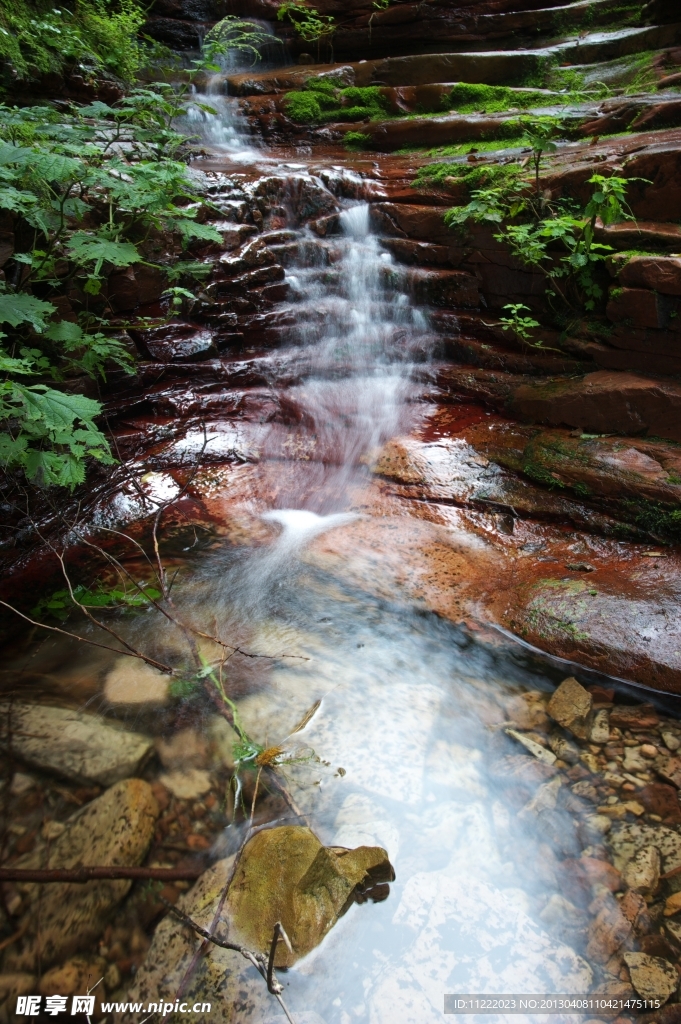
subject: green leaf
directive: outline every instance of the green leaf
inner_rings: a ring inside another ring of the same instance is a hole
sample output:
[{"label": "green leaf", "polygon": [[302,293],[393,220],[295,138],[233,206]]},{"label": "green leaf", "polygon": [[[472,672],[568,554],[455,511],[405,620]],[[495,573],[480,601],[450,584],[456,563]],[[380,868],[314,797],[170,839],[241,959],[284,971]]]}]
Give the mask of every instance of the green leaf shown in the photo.
[{"label": "green leaf", "polygon": [[5,467],[22,461],[23,456],[27,447],[28,441],[26,436],[20,435],[16,439],[7,433],[0,433],[0,464]]},{"label": "green leaf", "polygon": [[16,327],[23,323],[29,323],[39,333],[45,329],[47,319],[56,312],[55,306],[48,302],[36,298],[25,293],[0,294],[0,322],[8,323],[11,327]]},{"label": "green leaf", "polygon": [[101,412],[101,406],[99,402],[79,394],[68,394],[51,389],[44,385],[33,385],[29,387],[15,384],[25,408],[27,419],[42,421],[48,430],[54,430],[71,427],[75,420],[79,419],[87,424],[92,424],[93,419]]},{"label": "green leaf", "polygon": [[198,223],[191,219],[187,218],[175,219],[172,225],[182,236],[184,240],[195,239],[210,241],[222,242],[223,238],[220,232],[210,225]]},{"label": "green leaf", "polygon": [[101,236],[89,234],[83,231],[79,231],[73,234],[66,245],[69,255],[78,263],[82,265],[94,261],[100,261],[109,263],[117,267],[126,267],[141,260],[141,257],[135,245],[130,242],[111,241]]},{"label": "green leaf", "polygon": [[26,147],[14,146],[4,141],[0,140],[0,166],[12,164],[24,163],[34,155],[34,150]]},{"label": "green leaf", "polygon": [[84,165],[80,160],[47,151],[32,151],[32,159],[24,161],[30,168],[32,172],[48,181],[61,182],[71,180],[76,180],[83,175]]},{"label": "green leaf", "polygon": [[78,324],[68,321],[60,321],[49,326],[44,335],[52,341],[65,342],[68,346],[72,346],[82,342],[84,338],[83,332]]},{"label": "green leaf", "polygon": [[25,462],[26,475],[30,481],[39,480],[46,484],[55,484],[73,489],[77,485],[83,482],[85,478],[85,469],[83,461],[70,453],[61,454],[33,449],[28,452]]},{"label": "green leaf", "polygon": [[31,192],[20,190],[11,186],[6,188],[0,189],[0,208],[8,210],[12,212],[24,213],[32,209],[39,201],[37,196]]}]

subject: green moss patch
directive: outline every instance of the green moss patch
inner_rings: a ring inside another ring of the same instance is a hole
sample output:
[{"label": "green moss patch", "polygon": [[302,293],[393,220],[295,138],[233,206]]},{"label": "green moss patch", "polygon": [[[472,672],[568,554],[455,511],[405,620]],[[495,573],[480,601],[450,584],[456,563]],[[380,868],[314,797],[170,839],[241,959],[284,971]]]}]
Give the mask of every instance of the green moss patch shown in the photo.
[{"label": "green moss patch", "polygon": [[453,179],[456,184],[464,183],[469,193],[477,189],[492,187],[511,186],[519,182],[521,172],[518,164],[512,163],[502,165],[494,164],[480,166],[456,164],[445,162],[438,162],[420,168],[413,183],[414,187],[433,186],[439,186],[448,184],[447,179]]},{"label": "green moss patch", "polygon": [[333,122],[349,122],[366,120],[383,119],[388,115],[389,103],[382,94],[379,87],[354,87],[340,88],[334,85],[332,80],[309,80],[302,90],[289,92],[284,99],[284,104],[287,115],[299,124],[319,124]]},{"label": "green moss patch", "polygon": [[480,84],[458,83],[449,94],[450,108],[463,114],[472,113],[494,113],[517,109],[527,110],[533,107],[552,105],[567,101],[568,97],[549,96],[538,90],[530,90],[512,89],[508,87]]}]

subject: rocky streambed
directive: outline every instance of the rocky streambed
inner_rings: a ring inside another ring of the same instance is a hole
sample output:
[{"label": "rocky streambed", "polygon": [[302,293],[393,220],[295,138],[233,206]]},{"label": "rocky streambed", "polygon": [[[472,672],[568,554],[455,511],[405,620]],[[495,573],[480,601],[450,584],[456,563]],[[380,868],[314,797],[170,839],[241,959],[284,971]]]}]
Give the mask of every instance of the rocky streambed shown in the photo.
[{"label": "rocky streambed", "polygon": [[[106,298],[121,339],[139,358],[134,377],[110,377],[102,398],[119,463],[73,500],[45,508],[39,547],[32,522],[15,511],[16,543],[6,549],[2,598],[32,621],[9,617],[0,709],[2,869],[53,872],[108,866],[113,877],[2,880],[0,1016],[12,1021],[19,997],[69,997],[93,990],[96,1020],[184,1019],[183,1000],[197,1021],[321,1024],[422,1024],[443,1019],[444,993],[556,993],[661,1000],[644,1021],[675,1024],[681,1013],[681,766],[678,511],[680,474],[677,304],[681,293],[677,27],[661,3],[648,19],[626,5],[627,28],[611,26],[611,3],[539,11],[487,10],[454,18],[444,5],[428,5],[426,31],[412,5],[357,13],[342,45],[352,48],[374,18],[387,29],[359,60],[223,77],[210,101],[219,113],[193,112],[204,139],[192,170],[204,196],[196,218],[218,230],[222,242],[192,242],[180,282],[189,295],[171,316],[160,272],[141,263],[109,275]],[[511,255],[490,223],[449,230],[443,212],[471,197],[461,171],[528,164],[527,148],[504,134],[515,110],[441,111],[455,84],[492,81],[538,111],[561,82],[518,83],[549,68],[620,92],[570,105],[571,132],[541,164],[544,200],[586,203],[593,172],[629,176],[632,221],[595,227],[612,254],[601,283],[610,296],[599,316],[558,329],[547,314],[544,277]],[[350,107],[348,90],[377,89],[385,116],[304,126],[294,120],[290,95],[311,95],[320,80],[342,113]],[[522,303],[544,323],[530,346],[501,319],[508,303]],[[151,17],[157,34],[194,31],[191,25],[171,8]],[[272,960],[286,1010],[264,978],[276,923],[285,929]],[[417,52],[434,24],[453,52]],[[604,31],[574,35],[587,9]],[[361,129],[363,152],[342,146],[352,125]],[[590,1020],[640,1019],[625,1008]],[[492,36],[506,52],[479,49]]]}]

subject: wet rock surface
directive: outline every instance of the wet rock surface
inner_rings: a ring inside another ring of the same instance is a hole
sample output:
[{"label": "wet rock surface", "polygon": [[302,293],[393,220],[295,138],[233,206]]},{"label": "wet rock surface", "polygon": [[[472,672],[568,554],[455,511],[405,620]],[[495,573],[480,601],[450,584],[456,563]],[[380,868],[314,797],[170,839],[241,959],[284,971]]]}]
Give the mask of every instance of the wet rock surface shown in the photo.
[{"label": "wet rock surface", "polygon": [[386,851],[376,847],[360,847],[354,850],[326,849],[309,829],[295,825],[261,831],[245,845],[239,857],[228,893],[227,906],[235,931],[249,947],[264,953],[269,950],[275,923],[280,920],[288,935],[293,951],[280,947],[275,960],[276,966],[287,967],[316,947],[341,914],[346,910],[357,892],[361,894],[379,884],[393,881],[394,875]]},{"label": "wet rock surface", "polygon": [[103,722],[96,716],[78,713],[68,709],[31,704],[4,704],[0,711],[1,725],[0,741],[7,752],[15,755],[28,764],[43,770],[51,770],[76,782],[110,785],[136,773],[151,751],[152,745],[148,737]]},{"label": "wet rock surface", "polygon": [[[44,867],[46,862],[53,868],[71,868],[83,865],[137,865],[144,859],[153,836],[158,807],[150,786],[141,779],[130,779],[116,784],[65,822],[52,841],[38,843],[34,851],[14,863],[19,868]],[[44,968],[77,951],[90,947],[103,930],[112,911],[129,891],[131,883],[125,880],[88,882],[84,884],[54,883],[45,893],[39,885],[26,883],[18,888],[20,912],[18,925],[23,937],[5,953],[4,969],[10,973],[32,971],[40,963]]]},{"label": "wet rock surface", "polygon": [[[183,614],[201,630],[198,654],[186,669],[176,627],[120,616],[123,632],[173,664],[173,677],[119,658],[89,662],[71,648],[17,639],[1,678],[11,696],[0,715],[5,760],[3,861],[18,868],[124,863],[203,874],[161,883],[9,884],[3,889],[1,1013],[10,1020],[18,994],[83,991],[97,973],[103,999],[200,1003],[196,1021],[267,1022],[284,1019],[254,967],[234,952],[209,944],[166,911],[169,901],[201,925],[267,953],[275,920],[283,921],[295,952],[277,948],[279,976],[299,1024],[402,1024],[440,1021],[443,991],[558,991],[658,998],[668,1005],[660,1024],[675,1022],[681,955],[681,733],[674,704],[657,698],[681,692],[679,517],[680,108],[674,76],[681,60],[676,12],[624,10],[610,2],[541,9],[394,3],[387,8],[322,0],[319,10],[339,18],[336,65],[307,63],[227,76],[219,87],[238,95],[240,114],[273,148],[236,159],[211,141],[194,165],[211,204],[200,212],[223,238],[192,252],[202,267],[191,304],[161,327],[132,327],[126,340],[142,357],[135,374],[107,391],[107,415],[130,480],[115,477],[86,510],[94,529],[124,528],[150,552],[149,517],[166,502],[161,546]],[[504,327],[503,308],[518,302],[539,318],[545,311],[545,275],[513,257],[490,222],[451,232],[442,214],[470,197],[460,179],[414,180],[417,169],[440,159],[478,171],[530,160],[527,145],[505,138],[526,100],[517,88],[513,110],[444,110],[456,82],[512,84],[558,61],[587,89],[601,81],[620,94],[566,99],[556,87],[531,100],[569,122],[569,138],[541,160],[540,187],[547,202],[588,202],[593,173],[626,175],[632,220],[595,226],[597,241],[613,247],[601,280],[603,309],[591,322],[539,329],[529,345]],[[376,86],[390,116],[311,126],[293,123],[285,94],[317,80],[339,88]],[[161,283],[151,267],[112,275],[108,299],[121,327],[140,306],[157,318]],[[150,17],[157,37],[191,46],[216,14],[212,4],[164,3]],[[233,8],[291,34],[267,2]],[[341,143],[355,129],[377,152],[351,153]],[[146,581],[149,569],[137,549],[125,566]],[[204,642],[221,628],[230,644],[217,654]],[[639,703],[643,686],[657,692],[654,704]],[[643,67],[647,93],[632,89]],[[410,143],[422,151],[383,155]],[[451,154],[424,150],[461,143]]]}]

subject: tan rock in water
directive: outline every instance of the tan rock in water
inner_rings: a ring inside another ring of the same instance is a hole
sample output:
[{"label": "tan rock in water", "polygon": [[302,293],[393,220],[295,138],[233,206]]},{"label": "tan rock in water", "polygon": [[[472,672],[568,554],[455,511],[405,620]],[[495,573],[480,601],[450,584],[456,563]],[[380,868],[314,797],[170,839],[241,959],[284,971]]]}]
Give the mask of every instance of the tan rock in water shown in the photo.
[{"label": "tan rock in water", "polygon": [[659,850],[652,846],[646,846],[639,850],[634,857],[626,866],[623,873],[623,880],[629,888],[646,895],[651,895],[656,889],[659,883],[661,862]]},{"label": "tan rock in water", "polygon": [[[4,966],[5,971],[25,971],[34,969],[40,963],[42,970],[82,949],[90,949],[107,922],[107,915],[127,895],[132,883],[127,880],[95,880],[84,884],[54,883],[47,886],[28,884],[19,886],[26,909],[17,923],[18,929],[25,929],[24,937],[6,950]],[[137,865],[142,862],[153,836],[158,809],[150,784],[140,779],[128,779],[113,786],[101,796],[75,813],[66,823],[66,830],[49,845],[49,864],[51,868],[72,868],[82,865]],[[45,845],[41,843],[32,852],[15,863],[16,868],[38,868],[44,866],[46,859]]]},{"label": "tan rock in water", "polygon": [[13,703],[0,705],[0,747],[7,748],[9,744],[13,753],[27,763],[41,769],[56,773],[81,784],[98,783],[107,787],[134,774],[153,749],[150,737],[123,729],[96,716],[65,708],[26,703]]},{"label": "tan rock in water", "polygon": [[85,957],[81,956],[70,959],[63,964],[48,971],[41,978],[37,991],[44,995],[52,995],[56,994],[70,996],[74,994],[84,994],[98,983],[105,975],[107,968],[107,962],[101,957]]},{"label": "tan rock in water", "polygon": [[[176,906],[204,928],[214,927],[219,934],[266,952],[270,945],[275,921],[282,921],[296,951],[293,959],[284,948],[278,962],[290,962],[319,943],[351,901],[355,888],[367,880],[391,879],[394,875],[385,851],[376,847],[360,847],[354,850],[324,847],[309,829],[292,825],[260,831],[243,848],[233,874],[234,857],[214,863]],[[174,1001],[180,984],[186,979],[185,999],[210,1009],[193,1014],[193,1024],[261,1024],[272,1016],[279,1020],[278,1009],[251,964],[234,952],[216,947],[196,961],[195,954],[202,941],[169,914],[158,925],[144,963],[139,969],[126,998],[132,1002]],[[128,1013],[114,1015],[115,1024],[138,1024],[136,1015]],[[223,904],[222,896],[229,885],[228,898]]]},{"label": "tan rock in water", "polygon": [[247,843],[242,851],[229,892],[228,901],[234,930],[245,944],[263,952],[268,950],[276,921],[282,923],[291,941],[293,954],[280,943],[276,964],[280,967],[289,966],[315,948],[351,903],[357,890],[369,885],[392,880],[395,876],[386,851],[379,847],[359,847],[353,850],[324,847],[311,830],[301,826],[286,826],[260,831]]},{"label": "tan rock in water", "polygon": [[127,705],[137,708],[141,706],[161,706],[168,702],[170,677],[148,665],[127,657],[123,657],[117,660],[104,681],[103,693],[106,700],[115,705]]},{"label": "tan rock in water", "polygon": [[678,987],[679,979],[675,967],[662,957],[650,956],[644,953],[624,953],[624,959],[630,972],[632,983],[637,993],[644,999],[661,999],[664,1003]]},{"label": "tan rock in water", "polygon": [[586,739],[589,731],[593,700],[591,695],[575,678],[571,677],[562,682],[553,695],[547,707],[547,712],[552,719],[579,738]]}]

